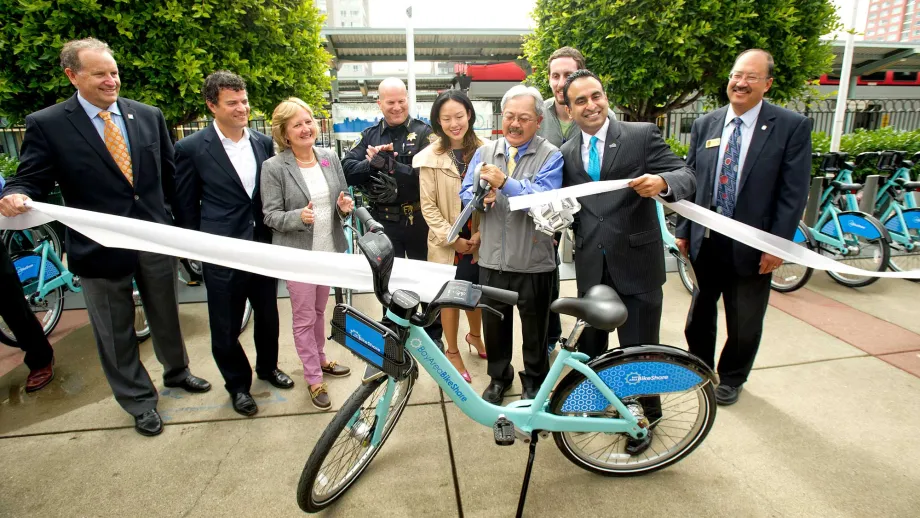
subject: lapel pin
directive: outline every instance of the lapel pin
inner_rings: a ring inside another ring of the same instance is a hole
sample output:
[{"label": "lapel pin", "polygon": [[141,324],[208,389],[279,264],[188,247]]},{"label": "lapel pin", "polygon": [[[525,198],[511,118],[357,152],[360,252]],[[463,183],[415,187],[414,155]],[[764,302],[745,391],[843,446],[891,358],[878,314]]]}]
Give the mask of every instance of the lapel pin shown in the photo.
[{"label": "lapel pin", "polygon": [[617,146],[618,145],[614,142],[609,145],[609,148],[616,148]]},{"label": "lapel pin", "polygon": [[129,114],[131,113],[127,114],[127,118],[130,120],[133,120],[134,118],[133,114]]},{"label": "lapel pin", "polygon": [[767,129],[767,125],[763,125],[761,128],[761,130],[765,130]]}]

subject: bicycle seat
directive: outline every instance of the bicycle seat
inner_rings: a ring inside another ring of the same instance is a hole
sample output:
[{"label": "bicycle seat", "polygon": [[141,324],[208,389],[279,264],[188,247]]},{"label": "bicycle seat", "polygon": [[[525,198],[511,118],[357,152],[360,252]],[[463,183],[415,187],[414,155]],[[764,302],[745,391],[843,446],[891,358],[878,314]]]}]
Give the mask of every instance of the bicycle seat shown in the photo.
[{"label": "bicycle seat", "polygon": [[838,181],[834,181],[830,183],[836,190],[846,192],[857,192],[863,188],[863,184],[846,184]]},{"label": "bicycle seat", "polygon": [[605,331],[612,331],[626,322],[628,314],[627,309],[615,291],[610,287],[602,284],[591,287],[584,296],[579,298],[561,298],[552,303],[550,309],[556,313],[568,315],[584,321],[592,327]]}]

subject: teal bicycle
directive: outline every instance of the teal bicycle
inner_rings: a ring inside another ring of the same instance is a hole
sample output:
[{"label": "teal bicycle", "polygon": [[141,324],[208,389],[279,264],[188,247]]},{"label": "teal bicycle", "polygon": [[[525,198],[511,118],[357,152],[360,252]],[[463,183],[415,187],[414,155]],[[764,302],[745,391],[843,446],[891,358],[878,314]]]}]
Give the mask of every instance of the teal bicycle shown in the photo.
[{"label": "teal bicycle", "polygon": [[695,276],[691,265],[689,259],[683,256],[676,244],[676,237],[675,239],[677,214],[673,212],[666,217],[663,205],[656,202],[656,207],[665,251],[675,259],[679,276],[684,287],[692,294],[695,286]]},{"label": "teal bicycle", "polygon": [[[433,321],[443,307],[497,312],[486,303],[491,300],[515,304],[517,293],[455,280],[446,283],[424,313],[419,313],[420,299],[414,292],[387,289],[394,258],[393,246],[378,223],[361,207],[355,215],[367,231],[357,242],[371,266],[375,295],[387,309],[387,319],[380,323],[350,306],[339,303],[333,312],[333,338],[369,364],[362,382],[325,429],[306,462],[297,489],[297,501],[302,510],[315,513],[333,504],[356,482],[387,440],[407,405],[420,368],[429,373],[462,413],[480,424],[492,428],[496,445],[512,445],[517,438],[530,446],[518,508],[519,517],[523,510],[537,443],[550,434],[566,458],[585,470],[608,476],[639,475],[659,470],[680,461],[701,444],[711,429],[716,415],[715,388],[717,377],[702,361],[682,350],[664,345],[645,345],[610,351],[592,360],[577,350],[577,341],[586,325],[611,332],[627,320],[626,308],[612,289],[603,285],[592,287],[582,299],[562,298],[552,303],[551,310],[577,318],[576,324],[555,359],[534,400],[519,400],[502,407],[485,402],[462,378],[422,328]],[[650,448],[633,456],[624,451],[627,438],[640,439],[651,435]],[[660,413],[646,415],[642,400],[660,399]],[[562,375],[567,366],[572,372]]]},{"label": "teal bicycle", "polygon": [[[816,244],[818,252],[844,264],[866,270],[880,272],[887,268],[890,252],[891,237],[888,231],[875,217],[859,210],[857,196],[863,185],[853,182],[852,173],[857,167],[877,158],[878,153],[871,152],[858,155],[855,163],[846,161],[847,153],[831,152],[821,155],[821,171],[834,175],[824,188],[819,205],[819,215],[815,225],[809,229]],[[829,275],[837,282],[848,287],[863,287],[878,281],[878,277],[861,276],[828,271]]]},{"label": "teal bicycle", "polygon": [[920,153],[914,154],[910,160],[904,160],[905,153],[901,151],[882,151],[879,156],[876,168],[885,178],[876,195],[874,209],[875,214],[884,225],[891,237],[891,251],[888,263],[890,270],[901,272],[920,268],[920,209],[917,204],[916,193],[920,191],[920,182],[911,180],[910,172],[920,158]]}]

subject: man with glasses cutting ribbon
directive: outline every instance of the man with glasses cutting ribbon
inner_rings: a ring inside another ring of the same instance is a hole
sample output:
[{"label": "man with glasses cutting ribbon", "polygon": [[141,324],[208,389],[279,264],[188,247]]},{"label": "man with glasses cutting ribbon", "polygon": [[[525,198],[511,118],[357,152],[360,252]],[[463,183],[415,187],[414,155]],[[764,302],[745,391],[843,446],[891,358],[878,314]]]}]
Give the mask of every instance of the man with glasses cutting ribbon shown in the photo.
[{"label": "man with glasses cutting ribbon", "polygon": [[[489,194],[482,200],[486,209],[480,220],[481,243],[479,252],[480,282],[484,285],[518,292],[520,296],[517,306],[520,314],[523,342],[524,371],[520,372],[523,389],[523,399],[533,399],[548,371],[546,339],[550,300],[555,277],[556,262],[552,236],[536,229],[532,218],[527,211],[510,211],[508,198],[516,196],[537,193],[559,188],[562,181],[562,155],[556,147],[536,134],[543,118],[544,107],[542,96],[535,88],[516,85],[506,92],[501,102],[504,137],[490,142],[479,148],[470,161],[469,170],[474,171],[482,163],[479,179],[488,186]],[[498,405],[513,382],[514,372],[511,362],[513,339],[513,306],[491,299],[488,304],[504,314],[504,320],[488,312],[483,312],[483,331],[488,352],[488,371],[491,381],[483,394],[483,399]],[[464,206],[470,203],[479,185],[474,184],[475,174],[466,174],[461,187],[460,197]]]},{"label": "man with glasses cutting ribbon", "polygon": [[[733,65],[727,88],[730,104],[698,119],[693,123],[687,162],[696,172],[698,187],[694,202],[727,217],[785,239],[792,239],[806,204],[811,173],[811,120],[762,100],[773,83],[774,63],[772,56],[764,50],[752,49],[741,53]],[[782,259],[742,244],[688,220],[681,220],[676,229],[677,245],[689,256],[698,281],[684,331],[691,352],[714,368],[719,297],[724,300],[728,337],[717,368],[721,383],[716,392],[717,403],[724,405],[735,404],[752,368],[759,344],[769,297],[772,271],[782,264]]]}]

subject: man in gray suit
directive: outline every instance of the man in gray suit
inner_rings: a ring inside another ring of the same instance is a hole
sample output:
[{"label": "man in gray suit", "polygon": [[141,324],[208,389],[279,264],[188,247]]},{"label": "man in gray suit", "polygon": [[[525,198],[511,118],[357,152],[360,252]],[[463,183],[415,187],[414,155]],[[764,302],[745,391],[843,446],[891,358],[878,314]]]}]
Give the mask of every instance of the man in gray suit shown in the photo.
[{"label": "man in gray suit", "polygon": [[[696,120],[692,127],[687,163],[696,170],[699,185],[694,202],[730,218],[786,239],[793,237],[807,200],[811,168],[811,121],[803,116],[768,103],[762,99],[773,83],[773,58],[767,51],[753,49],[740,53],[733,66],[727,89],[730,104]],[[717,369],[721,383],[716,392],[717,403],[727,406],[736,402],[753,365],[763,328],[763,321],[769,300],[772,271],[782,264],[782,259],[744,245],[684,219],[676,229],[677,244],[685,255],[689,255],[698,281],[684,332],[690,351],[712,367],[714,360],[719,298],[723,295],[728,335]]]},{"label": "man in gray suit", "polygon": [[[587,70],[578,70],[567,79],[564,89],[565,103],[581,132],[563,145],[563,187],[602,180],[632,179],[631,188],[579,198],[581,209],[574,217],[576,277],[579,297],[594,285],[603,283],[615,289],[627,308],[629,318],[617,331],[620,346],[658,343],[665,275],[663,245],[653,196],[660,195],[672,202],[693,195],[696,184],[693,172],[666,145],[655,124],[620,122],[608,116],[608,103],[602,84],[595,74]],[[579,340],[579,350],[594,358],[607,350],[608,332],[587,328]],[[660,401],[655,398],[639,398],[649,419],[652,423],[660,417]],[[651,434],[644,440],[627,440],[626,451],[634,456],[643,452],[651,442]]]}]

